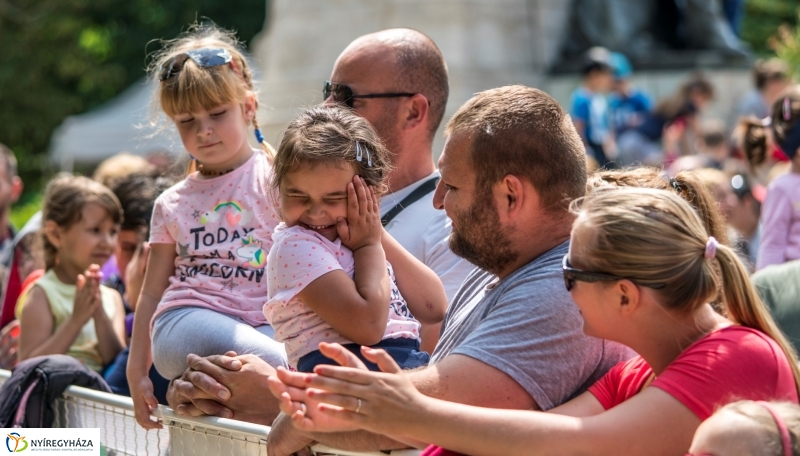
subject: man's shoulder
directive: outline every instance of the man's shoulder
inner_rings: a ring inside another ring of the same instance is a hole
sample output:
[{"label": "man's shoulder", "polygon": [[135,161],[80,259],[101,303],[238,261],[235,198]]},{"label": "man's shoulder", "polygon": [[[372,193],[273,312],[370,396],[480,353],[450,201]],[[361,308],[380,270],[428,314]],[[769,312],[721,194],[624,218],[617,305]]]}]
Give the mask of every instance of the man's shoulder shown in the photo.
[{"label": "man's shoulder", "polygon": [[510,289],[522,287],[539,287],[543,285],[542,281],[548,282],[555,280],[561,287],[561,283],[562,272],[561,265],[563,257],[567,254],[569,247],[569,241],[566,241],[541,255],[518,269],[511,274],[498,284],[498,288],[506,289]]},{"label": "man's shoulder", "polygon": [[568,250],[569,243],[565,242],[542,255],[518,269],[499,282],[494,274],[477,268],[467,277],[453,302],[453,306],[474,301],[477,294],[487,290],[480,303],[474,308],[483,308],[487,315],[492,309],[517,305],[521,304],[527,307],[535,306],[552,307],[554,302],[572,303],[563,285],[561,269],[561,260]]}]

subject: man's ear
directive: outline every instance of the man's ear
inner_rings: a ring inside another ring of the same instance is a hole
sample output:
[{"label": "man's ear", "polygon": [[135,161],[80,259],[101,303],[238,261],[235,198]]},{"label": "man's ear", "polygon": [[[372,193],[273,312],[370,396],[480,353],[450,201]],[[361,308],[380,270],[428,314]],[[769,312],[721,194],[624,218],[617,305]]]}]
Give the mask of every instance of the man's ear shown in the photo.
[{"label": "man's ear", "polygon": [[24,188],[24,185],[22,181],[19,176],[14,176],[11,180],[11,193],[10,198],[12,204],[16,202],[19,198]]},{"label": "man's ear", "polygon": [[61,230],[59,226],[55,222],[51,220],[44,221],[43,230],[45,235],[47,239],[56,249],[60,248],[61,240]]},{"label": "man's ear", "polygon": [[494,195],[496,205],[500,213],[500,217],[512,220],[517,217],[520,213],[526,197],[525,187],[522,181],[516,175],[507,174],[500,182],[494,186]]},{"label": "man's ear", "polygon": [[421,127],[427,128],[430,105],[427,98],[423,95],[418,93],[409,98],[409,102],[406,105],[407,109],[405,113],[404,128],[408,130]]},{"label": "man's ear", "polygon": [[615,286],[618,302],[617,304],[621,314],[625,316],[630,315],[638,309],[641,296],[639,287],[635,285],[632,281],[626,279],[618,281]]}]

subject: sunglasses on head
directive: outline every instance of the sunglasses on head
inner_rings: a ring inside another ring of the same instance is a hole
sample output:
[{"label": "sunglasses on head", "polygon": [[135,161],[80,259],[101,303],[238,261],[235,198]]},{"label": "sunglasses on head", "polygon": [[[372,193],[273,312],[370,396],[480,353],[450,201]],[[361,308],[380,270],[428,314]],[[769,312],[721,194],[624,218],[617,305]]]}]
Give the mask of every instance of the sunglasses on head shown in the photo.
[{"label": "sunglasses on head", "polygon": [[386,93],[364,94],[355,95],[350,87],[344,84],[334,83],[330,81],[325,81],[323,89],[323,94],[324,100],[331,98],[338,103],[342,103],[351,108],[353,108],[354,99],[359,98],[385,98],[408,97],[414,96],[415,93],[394,92]]},{"label": "sunglasses on head", "polygon": [[[566,289],[569,291],[574,287],[575,281],[588,282],[612,281],[623,280],[630,280],[640,285],[636,280],[629,278],[606,273],[585,271],[574,268],[569,265],[568,254],[563,257],[562,264],[562,270]],[[666,285],[662,283],[642,285],[656,289],[662,288]]]},{"label": "sunglasses on head", "polygon": [[159,77],[160,82],[168,80],[178,74],[183,68],[187,60],[191,58],[198,66],[206,68],[220,66],[228,64],[232,62],[232,55],[228,50],[221,48],[204,48],[190,50],[175,56],[162,66]]}]

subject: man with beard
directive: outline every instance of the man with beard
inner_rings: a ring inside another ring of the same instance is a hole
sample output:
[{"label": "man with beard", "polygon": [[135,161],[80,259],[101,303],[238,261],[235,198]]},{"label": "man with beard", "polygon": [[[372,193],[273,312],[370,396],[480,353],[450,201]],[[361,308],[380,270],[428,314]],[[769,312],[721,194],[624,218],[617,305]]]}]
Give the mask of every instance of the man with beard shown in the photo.
[{"label": "man with beard", "polygon": [[[617,362],[630,358],[631,351],[618,344],[589,337],[583,333],[583,321],[564,285],[560,262],[568,250],[573,215],[569,210],[569,202],[584,195],[586,179],[585,151],[567,113],[544,92],[521,86],[510,86],[479,93],[458,110],[447,126],[447,142],[439,163],[442,177],[434,195],[434,206],[445,210],[454,223],[450,243],[451,250],[480,267],[467,278],[451,304],[431,365],[407,374],[421,392],[433,397],[466,404],[496,408],[549,410],[582,392]],[[194,357],[189,362],[196,371],[185,377],[206,391],[204,398],[226,397],[218,402],[199,401],[183,410],[187,413],[197,411],[196,404],[214,415],[252,418],[268,407],[262,393],[267,381],[259,371],[257,359],[220,357],[206,359]],[[363,432],[312,435],[294,429],[284,414],[274,422],[268,441],[269,455],[288,455],[315,441],[339,448],[357,451],[402,448],[408,446],[385,437]],[[286,385],[272,393],[302,394],[303,385]],[[247,371],[234,383],[230,370]],[[189,382],[175,381],[182,389]]]}]

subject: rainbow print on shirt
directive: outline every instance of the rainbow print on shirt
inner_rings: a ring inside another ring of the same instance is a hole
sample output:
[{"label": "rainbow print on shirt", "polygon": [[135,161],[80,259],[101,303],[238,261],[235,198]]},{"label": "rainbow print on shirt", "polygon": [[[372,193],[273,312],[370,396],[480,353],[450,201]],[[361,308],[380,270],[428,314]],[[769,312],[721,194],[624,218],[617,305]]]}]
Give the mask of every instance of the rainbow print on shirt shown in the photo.
[{"label": "rainbow print on shirt", "polygon": [[244,226],[252,220],[253,213],[245,209],[240,202],[231,200],[217,203],[211,210],[203,213],[199,220],[201,224],[205,225],[209,223],[214,223],[219,221],[223,213],[226,221],[231,227]]}]

